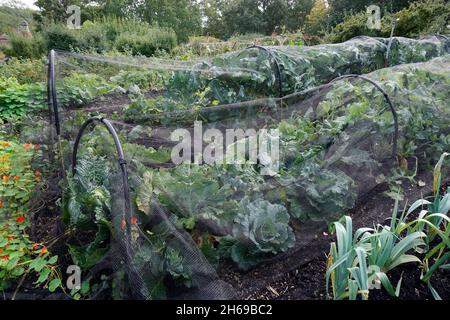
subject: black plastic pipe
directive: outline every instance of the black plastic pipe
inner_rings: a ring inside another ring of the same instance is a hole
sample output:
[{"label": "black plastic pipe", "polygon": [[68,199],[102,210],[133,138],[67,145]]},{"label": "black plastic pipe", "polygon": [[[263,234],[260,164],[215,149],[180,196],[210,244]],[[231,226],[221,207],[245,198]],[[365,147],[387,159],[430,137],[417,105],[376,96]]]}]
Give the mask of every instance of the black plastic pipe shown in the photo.
[{"label": "black plastic pipe", "polygon": [[261,50],[267,52],[272,59],[276,69],[276,74],[278,83],[279,97],[280,98],[284,97],[283,96],[282,81],[281,74],[281,70],[278,60],[271,50],[265,47],[257,45],[253,45],[249,47],[246,49],[256,48]]},{"label": "black plastic pipe", "polygon": [[74,176],[76,172],[77,158],[78,150],[81,139],[85,131],[88,126],[93,125],[101,124],[105,126],[113,138],[117,153],[118,157],[118,162],[119,166],[120,166],[123,184],[123,193],[125,202],[124,207],[125,213],[124,213],[126,224],[127,241],[130,241],[131,237],[131,221],[132,217],[131,208],[130,193],[129,189],[128,180],[127,163],[125,159],[123,149],[120,140],[116,131],[110,121],[104,118],[100,117],[91,117],[83,123],[77,135],[74,145],[72,157],[72,173]]},{"label": "black plastic pipe", "polygon": [[367,77],[361,75],[353,74],[347,74],[349,75],[344,75],[336,78],[329,83],[332,84],[338,81],[351,78],[356,78],[361,79],[371,84],[382,93],[385,99],[388,104],[394,120],[394,137],[392,153],[392,158],[395,158],[397,155],[397,145],[399,129],[398,122],[398,116],[391,99],[385,90],[375,81]]}]

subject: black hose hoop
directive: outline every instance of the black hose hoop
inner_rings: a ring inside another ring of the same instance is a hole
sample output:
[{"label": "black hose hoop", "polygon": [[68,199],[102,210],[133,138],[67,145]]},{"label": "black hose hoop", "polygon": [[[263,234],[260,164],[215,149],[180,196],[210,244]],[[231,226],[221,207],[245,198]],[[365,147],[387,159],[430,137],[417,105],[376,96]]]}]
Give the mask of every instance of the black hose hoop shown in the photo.
[{"label": "black hose hoop", "polygon": [[48,58],[48,87],[47,91],[48,95],[48,103],[50,114],[50,124],[54,124],[56,128],[56,132],[57,136],[60,136],[60,124],[58,108],[57,93],[55,79],[55,56],[56,58],[55,50],[51,49],[49,53]]},{"label": "black hose hoop", "polygon": [[262,46],[257,45],[253,45],[249,47],[246,49],[256,48],[263,51],[267,52],[272,59],[275,66],[277,79],[278,82],[279,98],[282,98],[283,96],[282,81],[281,73],[281,69],[277,58],[276,57],[270,49]]},{"label": "black hose hoop", "polygon": [[397,149],[399,129],[398,120],[398,115],[394,107],[393,103],[388,94],[377,82],[367,77],[361,75],[353,74],[347,74],[349,75],[344,75],[336,78],[329,83],[333,84],[338,81],[346,79],[356,78],[361,79],[371,84],[378,90],[382,93],[388,105],[393,116],[394,122],[394,138],[392,152],[392,157],[394,160],[397,155]]},{"label": "black hose hoop", "polygon": [[126,226],[127,240],[130,241],[131,237],[131,218],[132,220],[131,207],[130,194],[128,182],[127,162],[124,158],[124,154],[122,146],[119,138],[116,131],[110,121],[104,118],[100,117],[91,117],[83,123],[78,133],[74,144],[72,158],[72,175],[76,174],[77,156],[78,150],[81,139],[87,127],[92,124],[92,125],[103,124],[107,129],[113,138],[116,149],[118,156],[118,163],[121,169],[121,173],[123,182],[123,192],[125,203],[124,205]]}]

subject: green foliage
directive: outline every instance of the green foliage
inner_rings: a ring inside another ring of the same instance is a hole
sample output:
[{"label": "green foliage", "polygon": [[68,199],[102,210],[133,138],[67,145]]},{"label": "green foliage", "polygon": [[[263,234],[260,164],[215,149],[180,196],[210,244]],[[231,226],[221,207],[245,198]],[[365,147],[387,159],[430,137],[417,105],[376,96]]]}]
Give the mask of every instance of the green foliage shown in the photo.
[{"label": "green foliage", "polygon": [[177,39],[175,33],[170,29],[154,27],[150,27],[150,25],[131,20],[105,18],[95,22],[88,21],[84,23],[81,29],[77,30],[72,30],[61,24],[53,24],[46,26],[43,30],[43,36],[47,50],[58,49],[69,51],[73,50],[82,51],[89,51],[104,52],[108,50],[118,49],[120,51],[150,56],[154,54],[157,50],[162,50],[170,52],[177,44]]},{"label": "green foliage", "polygon": [[400,11],[393,15],[394,18],[399,20],[396,30],[396,35],[399,35],[407,37],[415,37],[424,34],[444,34],[448,32],[448,26],[450,22],[450,8],[447,0],[423,0],[412,2],[410,6]]},{"label": "green foliage", "polygon": [[56,264],[58,257],[51,255],[43,244],[32,243],[26,231],[30,227],[29,212],[29,202],[35,188],[41,177],[40,172],[32,170],[31,162],[37,148],[30,144],[22,145],[12,141],[0,141],[0,175],[1,179],[0,186],[0,290],[8,289],[15,280],[33,275],[38,279],[34,283],[36,287],[47,287],[52,293],[61,283]]},{"label": "green foliage", "polygon": [[26,37],[16,32],[14,32],[9,34],[9,46],[4,49],[4,51],[7,56],[19,58],[24,59],[38,59],[42,57],[45,53],[45,49],[43,41],[39,34],[31,38]]},{"label": "green foliage", "polygon": [[355,188],[355,182],[346,174],[338,170],[328,170],[321,168],[318,164],[312,163],[302,168],[299,174],[292,170],[289,172],[296,181],[288,185],[286,193],[291,198],[291,214],[295,217],[302,220],[320,220],[333,218],[335,214],[352,207],[355,205],[357,194]]},{"label": "green foliage", "polygon": [[137,86],[141,90],[156,89],[161,86],[161,82],[158,72],[153,71],[149,70],[138,70],[130,71],[120,70],[120,72],[109,79],[110,81],[124,89],[130,91],[131,86]]},{"label": "green foliage", "polygon": [[110,212],[110,206],[111,196],[108,188],[110,181],[109,169],[105,160],[101,158],[93,156],[88,157],[86,156],[78,160],[77,167],[77,174],[72,177],[68,176],[68,187],[65,204],[65,219],[69,225],[81,225],[88,222],[95,221],[96,223],[109,225],[109,217],[105,212]]},{"label": "green foliage", "polygon": [[[409,234],[416,233],[426,233],[426,246],[423,252],[424,256],[422,262],[424,269],[421,280],[428,284],[431,292],[435,299],[441,300],[440,296],[433,287],[431,283],[433,275],[440,269],[445,270],[450,268],[450,220],[449,216],[450,208],[450,188],[448,188],[441,193],[442,171],[449,153],[443,153],[434,170],[434,181],[433,185],[434,195],[430,200],[424,199],[420,199],[416,201],[403,213],[399,219],[395,219],[391,227],[398,233],[405,233]],[[411,217],[418,211],[417,218],[413,219]]]},{"label": "green foliage", "polygon": [[413,2],[407,7],[395,13],[386,13],[382,18],[382,26],[381,30],[371,30],[367,28],[367,14],[365,11],[349,15],[343,22],[336,25],[331,31],[329,35],[325,37],[324,42],[331,42],[336,43],[345,41],[357,36],[365,35],[368,36],[389,37],[391,31],[392,21],[398,19],[395,34],[396,36],[411,37],[416,37],[425,34],[442,33],[446,33],[450,17],[450,10],[448,4],[445,0],[422,0]]},{"label": "green foliage", "polygon": [[72,239],[67,243],[70,254],[74,263],[80,267],[83,272],[87,272],[101,260],[110,250],[109,246],[111,234],[113,230],[111,218],[111,195],[109,190],[110,184],[111,171],[107,161],[103,158],[94,155],[89,151],[78,158],[76,173],[74,176],[68,173],[67,178],[67,187],[64,192],[62,198],[63,220],[69,228],[76,228],[89,234],[89,241],[84,240]]},{"label": "green foliage", "polygon": [[[382,285],[391,296],[398,296],[401,284],[401,278],[395,290],[388,277],[388,272],[404,263],[417,263],[424,267],[424,272],[421,279],[427,283],[434,297],[440,299],[439,294],[435,291],[430,282],[433,275],[438,269],[448,269],[450,258],[450,220],[448,216],[450,209],[450,188],[441,195],[437,186],[433,203],[423,198],[416,201],[399,215],[398,199],[395,204],[390,225],[378,225],[374,228],[360,228],[353,234],[351,217],[345,217],[345,226],[340,222],[335,222],[337,245],[332,242],[328,258],[327,277],[327,291],[330,284],[334,299],[356,299],[359,294],[364,299],[369,298],[369,283]],[[435,179],[440,187],[442,165],[448,154],[444,153],[435,168]],[[411,217],[418,209],[421,209],[416,219]],[[419,259],[419,254],[423,256],[423,260]],[[354,266],[358,266],[357,271]]]},{"label": "green foliage", "polygon": [[33,29],[33,16],[32,18],[33,11],[29,9],[18,8],[9,6],[1,5],[0,8],[0,33],[7,33],[12,31],[16,29],[23,20],[26,20],[30,25]]},{"label": "green foliage", "polygon": [[203,15],[206,17],[204,30],[204,34],[222,39],[227,39],[235,35],[245,35],[247,39],[251,41],[264,35],[279,34],[285,31],[296,31],[302,29],[306,20],[306,16],[309,14],[314,2],[313,0],[296,0],[292,1],[274,0],[245,0],[223,1],[210,1],[203,3]]},{"label": "green foliage", "polygon": [[30,110],[41,110],[46,107],[45,87],[41,84],[37,83],[29,84],[19,84],[15,78],[8,78],[6,79],[0,78],[0,118],[5,119],[13,119],[21,116]]},{"label": "green foliage", "polygon": [[29,200],[37,181],[33,170],[30,163],[35,152],[33,145],[29,144],[22,145],[12,142],[0,141],[0,176],[2,180],[0,184],[0,216],[9,215],[14,212],[17,215],[22,216],[26,213]]},{"label": "green foliage", "polygon": [[329,17],[330,21],[334,24],[342,22],[346,18],[351,15],[360,13],[365,12],[367,7],[371,5],[375,5],[380,6],[382,12],[396,12],[406,7],[415,0],[360,0],[356,1],[350,0],[328,0],[330,7]]},{"label": "green foliage", "polygon": [[[328,260],[326,276],[327,280],[327,294],[331,284],[334,299],[338,300],[345,299],[355,300],[360,295],[363,300],[367,300],[369,296],[369,290],[377,288],[381,284],[391,296],[399,296],[401,281],[400,279],[395,290],[386,274],[390,270],[402,264],[409,263],[420,263],[420,258],[407,252],[414,251],[419,251],[420,247],[424,245],[425,234],[420,232],[412,233],[402,237],[387,226],[378,225],[375,229],[367,228],[360,228],[353,234],[351,217],[344,217],[345,226],[339,222],[334,223],[336,232],[337,244],[332,242]],[[397,213],[395,209],[392,217],[396,217]]]},{"label": "green foliage", "polygon": [[325,36],[324,42],[338,43],[346,41],[360,35],[373,36],[389,36],[389,34],[386,35],[384,31],[372,30],[367,27],[367,22],[368,18],[366,12],[361,12],[356,14],[349,16],[342,22],[338,24],[331,30],[329,34]]},{"label": "green foliage", "polygon": [[176,34],[177,38],[180,42],[187,42],[190,35],[198,35],[201,31],[201,24],[202,24],[198,2],[193,0],[146,0],[136,6],[136,10],[137,16],[141,16],[143,21],[145,21],[151,25],[158,26],[162,28],[172,28]]},{"label": "green foliage", "polygon": [[30,59],[23,59],[11,58],[5,63],[0,64],[0,73],[2,76],[2,78],[15,78],[21,84],[30,84],[36,82],[41,82],[45,81],[47,76],[46,73],[46,61],[43,59],[32,60]]},{"label": "green foliage", "polygon": [[44,28],[42,32],[45,45],[47,50],[56,49],[64,50],[69,51],[73,49],[78,47],[77,31],[69,29],[65,25],[51,24]]},{"label": "green foliage", "polygon": [[114,89],[114,85],[98,75],[92,74],[88,74],[72,73],[71,75],[62,79],[61,83],[57,85],[58,102],[65,106],[78,106],[95,98],[106,94],[110,92]]},{"label": "green foliage", "polygon": [[307,15],[306,20],[305,30],[309,33],[316,35],[320,33],[325,26],[326,19],[328,10],[326,4],[324,0],[316,0],[309,14]]},{"label": "green foliage", "polygon": [[210,174],[199,166],[180,165],[170,172],[160,172],[155,178],[155,188],[159,189],[159,200],[173,212],[182,217],[187,216],[199,215],[210,210],[218,203],[224,202],[230,194],[231,190],[227,186],[221,187],[218,181],[209,175]]},{"label": "green foliage", "polygon": [[151,29],[144,35],[128,33],[123,33],[119,35],[116,39],[115,45],[118,50],[125,51],[129,51],[135,55],[139,55],[152,56],[158,50],[164,50],[169,52],[176,46],[177,42],[176,35],[170,30],[159,29]]}]

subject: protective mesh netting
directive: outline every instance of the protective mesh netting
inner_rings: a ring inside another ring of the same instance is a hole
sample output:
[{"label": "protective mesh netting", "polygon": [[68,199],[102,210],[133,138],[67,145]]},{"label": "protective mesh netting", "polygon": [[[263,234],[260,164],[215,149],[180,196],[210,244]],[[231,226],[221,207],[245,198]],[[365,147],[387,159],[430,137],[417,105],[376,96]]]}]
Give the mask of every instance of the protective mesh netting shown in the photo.
[{"label": "protective mesh netting", "polygon": [[[108,57],[61,52],[55,54],[54,86],[56,99],[50,102],[52,129],[46,136],[55,161],[64,173],[63,216],[67,227],[79,230],[69,242],[71,256],[91,281],[97,283],[94,299],[106,294],[118,298],[163,299],[167,298],[228,299],[235,296],[235,291],[216,271],[224,264],[232,264],[244,271],[267,261],[284,257],[311,236],[315,229],[334,220],[356,205],[358,201],[401,169],[401,163],[417,156],[421,165],[433,163],[450,144],[450,69],[449,40],[444,37],[433,37],[421,40],[394,38],[387,61],[388,40],[363,37],[342,44],[311,47],[255,47],[202,61],[168,61],[138,57]],[[365,73],[364,77],[350,76],[330,81],[342,75]],[[34,117],[34,130],[41,128]]]}]

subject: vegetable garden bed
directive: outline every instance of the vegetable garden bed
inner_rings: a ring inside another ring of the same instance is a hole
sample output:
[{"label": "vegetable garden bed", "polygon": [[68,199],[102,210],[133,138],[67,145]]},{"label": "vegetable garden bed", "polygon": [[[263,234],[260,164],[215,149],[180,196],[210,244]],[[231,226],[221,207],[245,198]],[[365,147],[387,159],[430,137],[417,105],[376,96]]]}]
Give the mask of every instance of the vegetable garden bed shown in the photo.
[{"label": "vegetable garden bed", "polygon": [[[24,116],[20,139],[42,144],[42,157],[47,173],[58,173],[46,181],[45,196],[30,217],[30,228],[22,228],[23,236],[45,242],[45,251],[30,261],[42,287],[59,291],[48,298],[102,299],[107,298],[169,299],[360,298],[383,298],[385,293],[373,293],[367,287],[376,275],[389,296],[411,297],[411,293],[402,296],[398,270],[405,270],[406,291],[417,287],[420,297],[448,297],[444,279],[435,285],[447,268],[450,191],[437,192],[437,184],[448,184],[446,152],[450,147],[449,70],[450,60],[448,39],[435,37],[425,40],[394,39],[390,54],[386,39],[359,38],[343,44],[308,48],[273,47],[265,48],[255,47],[203,61],[177,62],[143,58],[115,59],[94,55],[60,52],[49,54],[49,112]],[[62,284],[52,258],[43,258],[49,248],[62,269],[71,264],[79,265],[84,276],[82,287],[69,292]],[[423,285],[408,271],[412,262],[423,269]],[[398,207],[409,199],[414,203],[407,219]],[[29,290],[33,283],[19,280],[20,288]],[[416,200],[433,191],[434,201]],[[367,263],[380,269],[375,273],[367,271]],[[352,220],[349,212],[357,229],[353,240]],[[11,121],[7,130],[18,130]],[[16,272],[13,262],[6,270]],[[7,297],[25,293],[12,291]],[[430,173],[438,162],[433,177]]]}]

